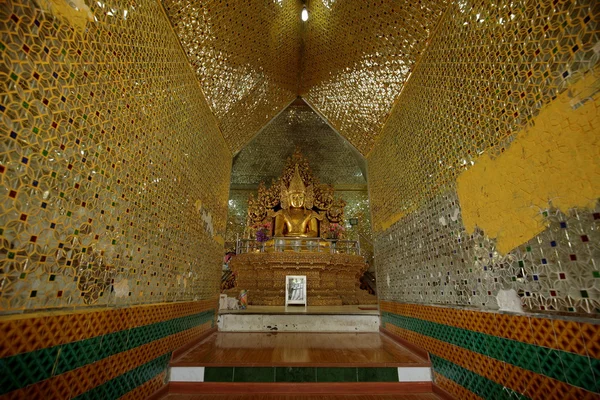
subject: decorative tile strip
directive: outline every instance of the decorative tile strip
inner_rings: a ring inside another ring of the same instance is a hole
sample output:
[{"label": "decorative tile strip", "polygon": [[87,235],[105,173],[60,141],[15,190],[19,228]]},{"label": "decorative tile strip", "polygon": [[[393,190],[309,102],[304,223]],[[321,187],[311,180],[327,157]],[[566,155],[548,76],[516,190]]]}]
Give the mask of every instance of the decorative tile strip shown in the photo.
[{"label": "decorative tile strip", "polygon": [[469,391],[484,399],[500,399],[504,398],[519,399],[528,399],[527,397],[516,392],[465,368],[451,362],[443,358],[431,354],[432,366],[438,373],[456,382],[463,382],[464,387]]},{"label": "decorative tile strip", "polygon": [[[561,399],[568,395],[578,398],[592,398],[598,390],[593,371],[598,369],[597,360],[573,353],[518,341],[466,329],[460,329],[455,326],[466,326],[465,314],[495,314],[482,312],[436,307],[381,302],[382,321],[387,329],[403,338],[424,348],[431,353],[485,377],[514,391],[532,398],[552,398]],[[445,309],[454,319],[450,326],[421,319],[391,314],[389,310],[403,310],[414,315],[428,315],[429,319],[446,320]],[[549,320],[549,324],[540,324],[542,333],[545,328],[548,336],[554,330],[551,319],[531,318],[537,322]],[[498,323],[513,324],[509,319]],[[495,332],[502,332],[503,328],[495,327]],[[534,371],[519,367],[527,365]],[[533,334],[534,342],[539,343]],[[432,318],[432,314],[437,315],[438,318]],[[514,316],[501,314],[509,318]],[[480,318],[489,318],[489,316],[480,316]]]},{"label": "decorative tile strip", "polygon": [[[426,349],[433,355],[443,358],[452,363],[462,367],[526,396],[532,399],[555,400],[562,400],[567,398],[580,399],[596,399],[597,395],[588,391],[523,369],[435,339],[407,330],[400,328],[388,323],[385,327],[389,331]],[[456,382],[462,384],[465,382]]]},{"label": "decorative tile strip", "polygon": [[124,395],[120,397],[120,400],[141,400],[146,399],[166,384],[166,379],[167,373],[164,371],[148,381],[130,391]]},{"label": "decorative tile strip", "polygon": [[[23,316],[6,316],[0,321],[2,354],[12,354],[0,360],[0,366],[4,372],[0,377],[0,394],[7,394],[7,398],[69,398],[84,393],[94,387],[127,371],[140,365],[139,358],[131,359],[128,354],[138,354],[141,349],[162,343],[161,355],[168,353],[197,337],[214,325],[216,299],[192,302],[137,306],[129,308],[79,312],[74,314],[57,313],[52,315],[45,313]],[[114,361],[121,357],[128,357],[126,361]],[[150,356],[156,356],[160,353],[149,351]],[[39,348],[49,344],[55,344],[47,348]],[[80,339],[75,341],[67,341],[74,338]],[[78,380],[75,376],[84,377]]]},{"label": "decorative tile strip", "polygon": [[120,397],[131,391],[135,388],[144,384],[164,372],[167,367],[170,358],[170,354],[165,354],[147,363],[141,365],[82,394],[74,398],[74,400],[103,399],[115,399]]},{"label": "decorative tile strip", "polygon": [[383,322],[392,324],[466,349],[537,373],[543,374],[550,377],[591,391],[595,391],[595,382],[589,358],[578,354],[561,351],[504,338],[409,317],[401,316],[384,312],[381,317]]},{"label": "decorative tile strip", "polygon": [[[7,399],[52,398],[70,398],[78,396],[106,382],[119,376],[132,369],[149,362],[159,356],[167,354],[196,338],[211,327],[211,322],[206,324],[163,338],[135,348],[129,351],[119,353],[96,362],[51,378],[5,394]],[[69,393],[65,396],[55,396],[56,393]]]},{"label": "decorative tile strip", "polygon": [[217,299],[210,299],[191,302],[165,303],[135,306],[118,309],[106,309],[93,311],[85,310],[69,314],[62,312],[51,313],[45,312],[28,315],[17,315],[3,316],[0,320],[0,359],[17,354],[24,353],[112,333],[171,319],[199,313],[209,309],[216,309]]},{"label": "decorative tile strip", "polygon": [[435,384],[446,391],[454,396],[458,399],[465,400],[483,400],[482,398],[467,389],[459,384],[441,374],[437,372],[433,372]]},{"label": "decorative tile strip", "polygon": [[6,368],[6,373],[0,377],[0,394],[6,393],[49,378],[53,375],[58,375],[116,354],[171,335],[208,323],[212,323],[214,319],[214,310],[208,310],[194,315],[190,315],[165,321],[99,336],[46,349],[42,349],[5,358],[0,361]]},{"label": "decorative tile strip", "polygon": [[469,310],[464,310],[448,307],[431,306],[381,301],[381,312],[385,311],[395,314],[478,332],[554,349],[566,351],[594,358],[600,359],[600,325],[594,323],[578,322],[571,320],[560,319],[555,316],[549,318],[504,314],[489,312]]}]

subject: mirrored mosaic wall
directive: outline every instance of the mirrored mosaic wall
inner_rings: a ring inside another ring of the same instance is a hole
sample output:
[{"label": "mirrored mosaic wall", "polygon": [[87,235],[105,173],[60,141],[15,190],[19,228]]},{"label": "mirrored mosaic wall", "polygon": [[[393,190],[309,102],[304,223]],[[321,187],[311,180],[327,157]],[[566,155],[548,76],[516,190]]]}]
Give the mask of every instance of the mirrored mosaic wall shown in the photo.
[{"label": "mirrored mosaic wall", "polygon": [[300,1],[253,0],[249,1],[162,0],[165,9],[210,104],[229,147],[235,154],[270,120],[297,96],[301,46],[300,30],[301,26],[300,14],[302,5]]},{"label": "mirrored mosaic wall", "polygon": [[[63,8],[42,9],[31,1],[6,1],[0,8],[0,51],[3,61],[0,71],[1,96],[0,199],[0,272],[0,309],[5,312],[50,308],[124,305],[209,298],[218,292],[222,246],[218,236],[224,234],[231,157],[193,73],[159,4],[153,1],[136,2],[111,0],[89,3],[90,9],[77,12],[65,3]],[[52,8],[50,1],[41,3]]]},{"label": "mirrored mosaic wall", "polygon": [[309,18],[306,25],[304,53],[302,63],[302,87],[300,93],[328,119],[335,129],[348,139],[365,156],[375,143],[398,95],[426,46],[429,37],[446,7],[444,0],[410,1],[314,0],[308,2]]},{"label": "mirrored mosaic wall", "polygon": [[[565,215],[549,207],[540,211],[539,219],[550,227],[506,254],[497,253],[495,242],[479,230],[470,236],[465,230],[454,182],[458,175],[477,161],[477,157],[484,153],[496,156],[504,152],[519,131],[535,125],[535,119],[541,108],[580,79],[583,73],[591,71],[598,59],[593,47],[598,41],[598,13],[591,2],[565,2],[552,6],[542,2],[504,3],[493,6],[486,3],[458,2],[450,6],[421,60],[403,91],[378,143],[368,158],[371,199],[374,220],[380,297],[388,300],[435,304],[471,305],[486,309],[497,309],[496,296],[499,290],[514,288],[522,298],[523,306],[532,311],[560,311],[597,314],[600,310],[599,296],[598,209],[575,209]],[[577,104],[572,108],[589,107],[594,111],[594,104]]]},{"label": "mirrored mosaic wall", "polygon": [[248,201],[249,196],[252,194],[256,195],[256,190],[230,190],[228,204],[228,211],[226,231],[225,237],[228,249],[232,247],[237,238],[243,238],[245,233],[247,213]]},{"label": "mirrored mosaic wall", "polygon": [[287,160],[298,148],[307,159],[313,172],[320,182],[334,185],[338,188],[349,188],[366,190],[366,171],[364,158],[355,150],[300,98],[299,98],[274,119],[246,146],[236,155],[233,162],[231,184],[237,187],[241,185],[252,185],[256,187],[262,181],[269,186],[273,179],[277,179],[281,175]]},{"label": "mirrored mosaic wall", "polygon": [[495,241],[480,230],[468,235],[463,225],[458,195],[451,189],[430,200],[418,210],[409,214],[386,231],[375,233],[380,299],[410,303],[463,305],[492,310],[499,309],[496,297],[499,290],[514,289],[521,298],[524,309],[528,311],[562,311],[600,315],[600,203],[593,209],[573,210],[566,215],[557,210],[550,209],[540,212],[550,227],[542,233],[507,254],[496,252]]},{"label": "mirrored mosaic wall", "polygon": [[534,123],[534,119],[542,107],[592,69],[598,60],[597,44],[600,39],[599,32],[600,13],[596,2],[587,0],[579,2],[518,1],[480,2],[466,0],[450,3],[428,46],[398,100],[375,147],[368,158],[374,221],[376,226],[400,213],[406,214],[422,206],[425,199],[432,198],[484,152],[493,155],[501,154],[514,138],[514,134]]},{"label": "mirrored mosaic wall", "polygon": [[[337,192],[337,195],[346,202],[345,212],[346,220],[347,237],[353,240],[362,240],[372,241],[372,234],[368,195],[368,191],[341,191]],[[349,223],[351,219],[356,219],[357,225],[353,226]]]}]

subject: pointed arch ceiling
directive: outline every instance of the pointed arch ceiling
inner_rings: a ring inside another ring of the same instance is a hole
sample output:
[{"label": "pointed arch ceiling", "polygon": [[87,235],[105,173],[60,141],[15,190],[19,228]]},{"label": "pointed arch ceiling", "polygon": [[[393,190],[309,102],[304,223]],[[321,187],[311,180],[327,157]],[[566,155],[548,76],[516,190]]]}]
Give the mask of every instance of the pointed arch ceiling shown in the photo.
[{"label": "pointed arch ceiling", "polygon": [[303,24],[299,17],[303,4],[302,0],[162,0],[164,7],[206,95],[226,141],[233,153],[239,152],[257,132],[299,95],[328,120],[331,125],[365,156],[371,150],[405,82],[426,46],[428,38],[445,9],[445,0],[397,1],[375,0],[305,0],[311,17]]},{"label": "pointed arch ceiling", "polygon": [[313,0],[309,2],[311,14],[306,34],[306,43],[302,61],[302,80],[301,95],[326,118],[337,131],[344,136],[364,155],[369,152],[378,136],[407,78],[424,49],[430,33],[443,13],[444,0],[397,1],[383,0]]},{"label": "pointed arch ceiling", "polygon": [[231,176],[231,189],[255,189],[261,181],[270,186],[272,180],[280,176],[288,159],[298,148],[308,160],[311,168],[320,182],[335,185],[337,190],[367,190],[366,172],[363,158],[315,112],[302,99],[297,99],[275,118],[234,157]]},{"label": "pointed arch ceiling", "polygon": [[197,76],[207,99],[218,122],[225,140],[233,153],[238,152],[260,129],[297,96],[298,89],[301,34],[301,22],[299,17],[302,5],[299,1],[233,0],[162,0],[163,6]]}]

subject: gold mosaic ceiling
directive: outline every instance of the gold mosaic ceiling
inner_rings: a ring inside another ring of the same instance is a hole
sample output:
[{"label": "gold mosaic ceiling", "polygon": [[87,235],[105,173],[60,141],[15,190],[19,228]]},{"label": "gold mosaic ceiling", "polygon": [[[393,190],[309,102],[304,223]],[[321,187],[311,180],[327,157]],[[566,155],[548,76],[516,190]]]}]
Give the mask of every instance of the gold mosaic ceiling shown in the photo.
[{"label": "gold mosaic ceiling", "polygon": [[300,19],[302,0],[162,0],[164,7],[206,95],[225,139],[234,154],[242,149],[260,129],[298,95],[303,97],[364,155],[371,150],[408,76],[426,45],[429,36],[443,12],[445,0],[406,1],[322,0],[306,1],[310,16],[305,24]]},{"label": "gold mosaic ceiling", "polygon": [[363,154],[368,154],[380,132],[393,105],[412,69],[426,46],[429,35],[442,14],[445,2],[441,0],[429,0],[417,1],[314,0],[309,2],[310,16],[307,26],[305,52],[304,50],[301,95],[325,117],[344,136]]},{"label": "gold mosaic ceiling", "polygon": [[364,159],[319,116],[305,103],[299,99],[292,104],[264,128],[234,159],[231,180],[232,188],[244,188],[257,186],[259,182],[263,181],[268,184],[280,176],[287,158],[292,155],[295,149],[299,148],[308,159],[315,176],[323,183],[335,184],[336,188],[343,189],[366,190]]},{"label": "gold mosaic ceiling", "polygon": [[217,120],[224,137],[232,152],[236,153],[270,120],[297,96],[300,53],[301,3],[297,1],[249,0],[212,1],[202,0],[162,0],[164,7],[185,51]]}]

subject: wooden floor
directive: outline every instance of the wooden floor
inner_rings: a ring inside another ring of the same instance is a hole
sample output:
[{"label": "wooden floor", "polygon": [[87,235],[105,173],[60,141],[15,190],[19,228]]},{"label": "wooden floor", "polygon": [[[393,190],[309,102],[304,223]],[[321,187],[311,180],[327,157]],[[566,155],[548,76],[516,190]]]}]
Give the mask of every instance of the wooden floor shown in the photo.
[{"label": "wooden floor", "polygon": [[217,332],[206,339],[172,362],[171,366],[298,366],[333,367],[342,365],[348,367],[375,367],[430,366],[429,362],[401,346],[388,337],[378,333],[256,333]]},{"label": "wooden floor", "polygon": [[387,400],[438,400],[441,398],[432,393],[417,393],[413,394],[376,395],[304,395],[300,394],[296,395],[268,394],[244,394],[240,395],[224,394],[170,394],[162,398],[164,400],[207,400],[211,399],[222,400],[298,400]]}]

